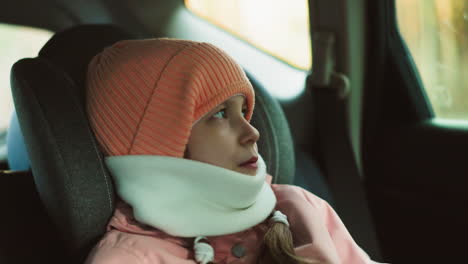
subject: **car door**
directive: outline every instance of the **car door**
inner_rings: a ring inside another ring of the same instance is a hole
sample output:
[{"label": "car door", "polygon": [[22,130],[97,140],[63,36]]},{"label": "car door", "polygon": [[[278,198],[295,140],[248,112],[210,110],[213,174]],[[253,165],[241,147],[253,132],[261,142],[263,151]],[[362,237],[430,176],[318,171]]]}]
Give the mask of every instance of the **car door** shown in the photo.
[{"label": "car door", "polygon": [[468,80],[466,76],[468,63],[467,43],[468,35],[468,1],[368,1],[368,48],[362,145],[366,185],[385,259],[393,263],[433,263],[437,261],[459,260],[465,257],[465,243],[460,243],[466,234],[468,220],[466,210],[468,200],[466,194],[468,170]]}]

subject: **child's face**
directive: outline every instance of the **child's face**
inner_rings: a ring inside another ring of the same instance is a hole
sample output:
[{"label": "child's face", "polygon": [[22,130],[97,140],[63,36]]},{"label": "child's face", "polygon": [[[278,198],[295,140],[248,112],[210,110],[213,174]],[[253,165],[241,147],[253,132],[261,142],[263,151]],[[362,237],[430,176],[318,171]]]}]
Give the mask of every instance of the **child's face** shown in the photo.
[{"label": "child's face", "polygon": [[259,138],[259,132],[243,117],[247,109],[245,98],[240,94],[229,99],[209,112],[199,121],[192,128],[191,135],[187,144],[188,154],[186,158],[211,164],[238,172],[250,175],[255,175],[258,170],[252,166],[239,166],[243,163],[253,157],[258,157],[257,142]]}]

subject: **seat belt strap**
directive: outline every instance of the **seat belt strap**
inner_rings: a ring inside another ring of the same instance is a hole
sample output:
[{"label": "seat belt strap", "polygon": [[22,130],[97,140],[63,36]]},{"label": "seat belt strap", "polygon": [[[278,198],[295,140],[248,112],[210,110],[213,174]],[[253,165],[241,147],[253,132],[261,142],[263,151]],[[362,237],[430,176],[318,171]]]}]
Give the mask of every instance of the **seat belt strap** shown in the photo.
[{"label": "seat belt strap", "polygon": [[307,85],[311,92],[313,103],[315,119],[315,127],[318,131],[318,145],[323,156],[325,173],[335,202],[336,210],[357,244],[361,247],[375,260],[381,260],[381,255],[373,223],[366,198],[362,180],[355,159],[348,133],[348,120],[346,114],[346,98],[349,93],[349,81],[345,75],[334,72],[334,35],[328,32],[313,32],[313,48],[314,62],[313,73],[308,77]]}]

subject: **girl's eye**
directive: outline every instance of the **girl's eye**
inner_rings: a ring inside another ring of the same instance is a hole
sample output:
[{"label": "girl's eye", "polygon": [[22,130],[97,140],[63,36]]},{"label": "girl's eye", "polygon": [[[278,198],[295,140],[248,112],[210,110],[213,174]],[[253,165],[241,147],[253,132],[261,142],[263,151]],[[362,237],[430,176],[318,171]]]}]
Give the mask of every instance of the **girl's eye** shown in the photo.
[{"label": "girl's eye", "polygon": [[[219,111],[212,116],[217,119],[221,119],[226,118],[227,114],[226,116],[226,109],[223,109]],[[247,113],[247,109],[242,109],[243,118],[244,117],[246,117]]]},{"label": "girl's eye", "polygon": [[227,110],[223,109],[219,111],[212,116],[216,118],[218,119],[221,119],[226,117],[226,111]]}]

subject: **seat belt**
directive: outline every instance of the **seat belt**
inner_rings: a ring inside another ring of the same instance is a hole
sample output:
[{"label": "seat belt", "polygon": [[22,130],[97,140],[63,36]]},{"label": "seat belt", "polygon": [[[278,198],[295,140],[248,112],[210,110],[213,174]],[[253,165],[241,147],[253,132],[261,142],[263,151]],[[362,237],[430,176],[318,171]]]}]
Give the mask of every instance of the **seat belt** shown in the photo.
[{"label": "seat belt", "polygon": [[381,261],[381,255],[375,230],[365,195],[361,176],[357,166],[348,133],[348,126],[346,98],[349,93],[349,80],[345,75],[334,72],[334,34],[327,32],[315,32],[312,34],[313,40],[313,54],[314,58],[313,71],[307,79],[307,87],[311,93],[314,109],[313,113],[315,122],[314,127],[318,133],[316,139],[318,139],[317,145],[323,156],[323,166],[335,203],[335,209],[358,245],[364,249],[371,258],[377,261]]}]

